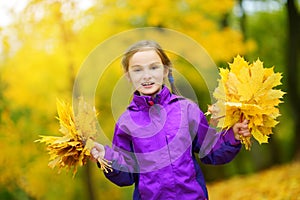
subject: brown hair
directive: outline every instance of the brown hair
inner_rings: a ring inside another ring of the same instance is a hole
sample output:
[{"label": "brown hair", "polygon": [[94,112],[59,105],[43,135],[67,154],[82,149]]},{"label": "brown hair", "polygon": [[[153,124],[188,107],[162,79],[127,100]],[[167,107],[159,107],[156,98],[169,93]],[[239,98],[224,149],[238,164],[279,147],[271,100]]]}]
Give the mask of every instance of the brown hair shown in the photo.
[{"label": "brown hair", "polygon": [[176,87],[175,88],[174,79],[172,73],[172,64],[169,58],[161,47],[157,42],[149,40],[143,40],[134,44],[128,48],[124,55],[122,59],[122,65],[125,72],[128,72],[129,65],[129,61],[132,56],[137,52],[145,50],[152,49],[158,54],[161,59],[162,63],[163,63],[164,67],[168,69],[168,78],[171,88],[173,94],[175,94],[179,95],[179,93]]}]

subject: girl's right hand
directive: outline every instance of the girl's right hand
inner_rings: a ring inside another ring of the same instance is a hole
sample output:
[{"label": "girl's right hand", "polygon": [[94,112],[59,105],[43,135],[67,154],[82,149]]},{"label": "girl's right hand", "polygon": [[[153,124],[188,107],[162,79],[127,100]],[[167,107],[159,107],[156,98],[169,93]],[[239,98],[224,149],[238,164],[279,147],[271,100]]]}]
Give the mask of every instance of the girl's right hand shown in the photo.
[{"label": "girl's right hand", "polygon": [[96,162],[100,159],[104,159],[105,151],[105,149],[103,145],[96,142],[95,141],[94,146],[91,150],[92,160],[96,161]]}]

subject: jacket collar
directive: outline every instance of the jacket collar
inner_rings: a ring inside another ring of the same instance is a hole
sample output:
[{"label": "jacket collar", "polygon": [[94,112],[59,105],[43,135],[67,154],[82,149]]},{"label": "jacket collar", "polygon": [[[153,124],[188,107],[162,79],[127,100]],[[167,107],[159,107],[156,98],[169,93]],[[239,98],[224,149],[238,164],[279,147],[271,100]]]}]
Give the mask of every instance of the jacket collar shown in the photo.
[{"label": "jacket collar", "polygon": [[137,92],[138,91],[134,92],[133,99],[131,103],[128,108],[128,109],[133,110],[141,110],[145,108],[148,108],[155,104],[158,104],[163,105],[168,103],[172,95],[170,91],[167,87],[163,85],[161,91],[154,96],[156,97],[152,98],[151,96],[142,96]]}]

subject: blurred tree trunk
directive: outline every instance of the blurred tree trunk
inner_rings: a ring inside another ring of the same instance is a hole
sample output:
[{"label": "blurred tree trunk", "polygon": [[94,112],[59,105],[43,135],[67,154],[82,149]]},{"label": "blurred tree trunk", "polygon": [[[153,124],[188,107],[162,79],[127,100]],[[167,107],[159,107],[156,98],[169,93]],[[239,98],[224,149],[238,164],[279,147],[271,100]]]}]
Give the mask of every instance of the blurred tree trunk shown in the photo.
[{"label": "blurred tree trunk", "polygon": [[95,200],[96,199],[95,197],[95,193],[93,188],[92,179],[91,163],[88,162],[86,166],[84,168],[84,173],[85,179],[84,184],[86,184],[86,186],[88,193],[87,199],[91,200]]},{"label": "blurred tree trunk", "polygon": [[295,123],[295,127],[294,152],[294,156],[296,159],[300,159],[300,145],[298,144],[300,141],[300,95],[299,80],[298,82],[299,71],[300,41],[300,15],[297,9],[296,4],[294,0],[287,0],[287,5],[286,3],[288,15],[288,37],[287,46],[288,44],[287,53],[287,71],[288,93],[288,97],[292,107],[293,116],[292,117]]},{"label": "blurred tree trunk", "polygon": [[246,15],[245,10],[243,6],[243,0],[238,0],[238,2],[240,9],[241,13],[240,22],[240,27],[242,32],[244,36],[245,41],[247,39],[246,28]]}]

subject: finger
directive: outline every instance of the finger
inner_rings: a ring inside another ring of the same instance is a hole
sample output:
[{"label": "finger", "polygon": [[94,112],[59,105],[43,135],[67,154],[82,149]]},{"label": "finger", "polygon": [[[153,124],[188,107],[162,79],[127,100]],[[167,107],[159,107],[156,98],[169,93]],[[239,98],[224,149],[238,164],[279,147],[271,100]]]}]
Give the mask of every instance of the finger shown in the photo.
[{"label": "finger", "polygon": [[249,129],[247,128],[240,128],[239,131],[240,133],[249,132]]},{"label": "finger", "polygon": [[96,151],[100,151],[98,152],[104,151],[104,146],[103,145],[96,142],[95,141],[94,147],[98,150]]},{"label": "finger", "polygon": [[99,156],[98,151],[96,149],[92,149],[91,152],[92,157],[95,159],[97,159]]},{"label": "finger", "polygon": [[245,137],[247,137],[251,135],[252,134],[248,131],[250,130],[241,130],[240,129],[239,134]]},{"label": "finger", "polygon": [[246,130],[247,128],[248,130],[248,124],[243,122],[240,127],[240,129]]},{"label": "finger", "polygon": [[236,123],[235,126],[235,128],[239,130],[240,129],[244,126],[243,125],[242,123]]},{"label": "finger", "polygon": [[99,149],[100,148],[100,144],[96,142],[94,142],[94,148]]},{"label": "finger", "polygon": [[243,133],[244,137],[250,137],[251,135],[251,134],[248,130],[247,132]]},{"label": "finger", "polygon": [[244,124],[248,124],[249,121],[246,119],[240,123]]}]

